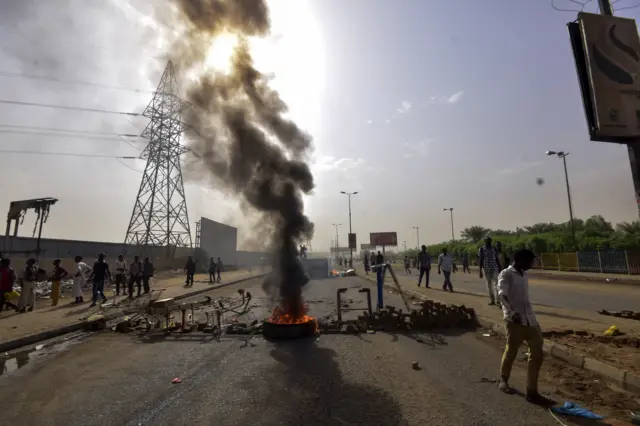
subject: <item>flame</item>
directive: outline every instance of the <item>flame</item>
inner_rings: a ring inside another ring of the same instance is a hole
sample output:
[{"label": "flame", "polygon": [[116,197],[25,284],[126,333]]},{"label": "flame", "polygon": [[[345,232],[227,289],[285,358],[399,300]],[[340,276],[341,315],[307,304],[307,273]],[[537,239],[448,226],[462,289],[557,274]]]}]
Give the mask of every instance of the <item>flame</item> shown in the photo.
[{"label": "flame", "polygon": [[308,315],[308,305],[305,305],[303,311],[302,315],[295,316],[291,314],[286,312],[283,308],[279,307],[274,308],[271,316],[266,321],[277,324],[300,324],[312,321],[316,324],[317,329],[317,322],[316,318]]}]

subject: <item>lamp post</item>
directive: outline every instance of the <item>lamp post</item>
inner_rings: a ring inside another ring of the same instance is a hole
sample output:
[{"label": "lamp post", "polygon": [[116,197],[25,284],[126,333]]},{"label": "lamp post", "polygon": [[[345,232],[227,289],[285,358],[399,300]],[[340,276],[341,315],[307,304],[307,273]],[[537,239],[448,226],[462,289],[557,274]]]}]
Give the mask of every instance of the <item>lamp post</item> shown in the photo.
[{"label": "lamp post", "polygon": [[546,155],[551,156],[556,156],[562,159],[564,168],[565,177],[569,209],[570,219],[570,223],[572,238],[574,248],[577,252],[577,247],[575,233],[574,218],[573,214],[571,194],[567,168],[566,157],[571,153],[560,151],[546,151]]},{"label": "lamp post", "polygon": [[[350,192],[341,191],[341,194],[347,195],[348,196],[349,216],[349,234],[352,234],[351,205],[351,196],[354,195],[358,194],[358,191],[354,192],[348,193]],[[350,259],[350,267],[353,267],[353,250],[350,244],[349,243]]]},{"label": "lamp post", "polygon": [[454,229],[453,216],[453,208],[444,208],[443,211],[449,211],[450,213],[451,228],[452,238],[452,243],[455,243]]},{"label": "lamp post", "polygon": [[341,224],[333,224],[334,227],[335,225],[336,235],[336,260],[338,260],[339,254],[339,237],[338,228],[343,225]]},{"label": "lamp post", "polygon": [[415,247],[419,250],[420,249],[419,232],[419,227],[417,226],[415,226],[412,228],[416,230],[417,246]]}]

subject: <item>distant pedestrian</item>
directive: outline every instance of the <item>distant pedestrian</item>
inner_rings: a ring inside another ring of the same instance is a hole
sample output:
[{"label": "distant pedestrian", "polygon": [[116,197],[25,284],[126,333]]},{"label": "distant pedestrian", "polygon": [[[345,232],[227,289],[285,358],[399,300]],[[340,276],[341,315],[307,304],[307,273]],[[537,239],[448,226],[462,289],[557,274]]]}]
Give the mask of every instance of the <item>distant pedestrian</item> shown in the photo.
[{"label": "distant pedestrian", "polygon": [[410,275],[411,275],[411,264],[408,256],[405,256],[404,261],[405,274]]},{"label": "distant pedestrian", "polygon": [[538,393],[538,381],[539,373],[543,360],[543,338],[541,330],[533,310],[528,290],[528,276],[526,271],[532,267],[535,257],[534,253],[526,249],[516,251],[514,255],[514,261],[512,265],[502,271],[499,275],[497,287],[507,331],[507,342],[501,363],[499,389],[506,393],[513,393],[512,388],[508,384],[513,364],[518,354],[519,349],[523,342],[526,342],[529,348],[529,355],[527,373],[526,400],[532,403],[543,405],[553,403]]},{"label": "distant pedestrian", "polygon": [[[145,257],[142,266],[142,282],[145,295],[150,292],[150,280],[154,275],[155,270],[153,264],[148,257]],[[138,286],[138,296],[140,296],[140,289]]]},{"label": "distant pedestrian", "polygon": [[3,258],[0,262],[0,312],[2,312],[5,307],[11,308],[17,311],[18,307],[10,301],[16,277],[14,272],[10,265],[10,258]]},{"label": "distant pedestrian", "polygon": [[368,275],[371,269],[371,265],[369,255],[367,252],[364,257],[364,266],[365,274]]},{"label": "distant pedestrian", "polygon": [[223,270],[224,266],[222,261],[220,257],[218,257],[216,265],[217,278],[217,282],[220,283],[221,281],[221,273]]},{"label": "distant pedestrian", "polygon": [[119,296],[120,294],[120,288],[122,287],[123,296],[127,294],[126,283],[128,268],[127,262],[124,259],[123,255],[119,255],[116,262],[116,273],[115,277],[116,295]]},{"label": "distant pedestrian", "polygon": [[99,297],[102,299],[102,303],[106,303],[107,298],[104,293],[105,282],[111,279],[111,274],[109,266],[105,260],[105,256],[102,252],[98,257],[98,260],[94,264],[90,275],[89,280],[93,280],[92,293],[92,303],[90,307],[95,307]]},{"label": "distant pedestrian", "polygon": [[485,243],[479,250],[478,254],[479,258],[479,278],[485,278],[490,298],[489,305],[496,305],[496,295],[495,297],[497,282],[497,278],[500,270],[500,266],[498,257],[498,253],[496,249],[492,244],[492,238],[487,235],[484,239]]},{"label": "distant pedestrian", "polygon": [[83,296],[83,288],[85,284],[87,276],[91,275],[91,269],[83,260],[82,256],[75,256],[74,260],[75,262],[75,271],[72,291],[72,295],[75,299],[75,304],[79,304],[84,303]]},{"label": "distant pedestrian", "polygon": [[134,256],[134,259],[129,268],[128,293],[129,298],[134,298],[134,283],[137,288],[137,293],[139,297],[141,292],[142,280],[142,274],[143,268],[142,263],[139,258],[139,256]]},{"label": "distant pedestrian", "polygon": [[19,301],[19,311],[23,313],[34,309],[35,301],[35,291],[37,278],[39,269],[34,258],[29,258],[23,271],[21,277],[21,291]]},{"label": "distant pedestrian", "polygon": [[380,252],[382,251],[378,251],[377,253],[376,260],[376,265],[383,265],[384,263],[384,255]]},{"label": "distant pedestrian", "polygon": [[51,277],[52,284],[51,293],[52,306],[57,306],[59,301],[61,290],[61,281],[69,275],[68,271],[63,267],[61,265],[61,259],[56,259],[53,263],[53,269]]},{"label": "distant pedestrian", "polygon": [[211,256],[209,263],[208,269],[209,275],[209,282],[210,284],[215,282],[216,278],[216,263],[213,256],[212,258]]},{"label": "distant pedestrian", "polygon": [[194,276],[196,268],[196,264],[192,257],[193,256],[189,256],[187,260],[184,269],[185,274],[186,272],[186,283],[185,287],[192,287],[194,282]]},{"label": "distant pedestrian", "polygon": [[495,246],[496,250],[498,254],[498,260],[500,268],[501,271],[509,266],[511,262],[506,252],[502,247],[502,243],[498,241]]},{"label": "distant pedestrian", "polygon": [[462,254],[462,259],[463,273],[470,273],[469,263],[469,255],[467,251],[464,251]]},{"label": "distant pedestrian", "polygon": [[421,251],[418,255],[417,264],[419,271],[419,278],[417,286],[420,288],[423,276],[425,276],[425,288],[430,288],[430,276],[431,262],[431,258],[427,250],[426,244],[421,246]]},{"label": "distant pedestrian", "polygon": [[455,263],[453,256],[449,254],[445,246],[438,258],[438,274],[444,274],[444,279],[443,290],[453,292],[453,287],[451,281],[451,276],[452,272],[456,270]]}]

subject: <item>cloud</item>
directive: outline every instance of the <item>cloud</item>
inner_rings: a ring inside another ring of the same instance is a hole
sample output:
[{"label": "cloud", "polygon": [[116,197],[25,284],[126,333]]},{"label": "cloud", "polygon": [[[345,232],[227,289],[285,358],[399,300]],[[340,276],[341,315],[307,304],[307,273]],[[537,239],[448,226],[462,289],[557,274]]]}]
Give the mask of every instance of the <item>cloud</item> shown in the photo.
[{"label": "cloud", "polygon": [[400,106],[397,110],[400,114],[404,114],[409,112],[410,111],[412,107],[412,103],[406,100],[402,102]]},{"label": "cloud", "polygon": [[330,156],[325,156],[320,158],[315,162],[313,167],[317,170],[322,172],[331,171],[340,171],[345,172],[356,168],[364,164],[365,161],[361,158],[356,159],[343,157],[344,158],[337,158]]},{"label": "cloud", "polygon": [[373,123],[374,122],[370,119],[368,119],[367,121],[367,125],[368,123],[369,125]]},{"label": "cloud", "polygon": [[459,91],[451,96],[447,99],[447,103],[452,104],[454,104],[460,101],[464,95],[465,92],[463,91]]},{"label": "cloud", "polygon": [[496,173],[501,176],[517,174],[540,166],[545,163],[541,161],[524,161],[526,162],[517,163],[509,167],[500,170]]},{"label": "cloud", "polygon": [[427,140],[414,143],[405,143],[404,145],[406,151],[403,158],[410,158],[418,156],[426,156],[432,143],[435,142],[435,139],[427,139]]}]

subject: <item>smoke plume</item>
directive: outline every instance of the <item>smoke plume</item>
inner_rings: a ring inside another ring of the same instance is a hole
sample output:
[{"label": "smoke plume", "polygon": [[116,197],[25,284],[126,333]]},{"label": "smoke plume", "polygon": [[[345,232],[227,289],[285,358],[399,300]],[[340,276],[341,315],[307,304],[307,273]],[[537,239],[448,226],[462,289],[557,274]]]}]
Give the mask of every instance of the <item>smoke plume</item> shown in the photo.
[{"label": "smoke plume", "polygon": [[[187,30],[173,44],[170,55],[182,79],[186,100],[193,105],[183,113],[183,120],[190,125],[192,148],[201,155],[205,170],[214,181],[225,185],[260,215],[260,224],[256,232],[268,236],[271,248],[275,253],[273,276],[278,285],[282,308],[289,314],[296,317],[303,314],[302,287],[306,282],[302,266],[298,259],[298,242],[313,236],[313,225],[304,213],[302,194],[308,194],[314,189],[314,180],[307,162],[312,149],[312,139],[294,123],[284,117],[288,108],[276,91],[270,89],[268,78],[255,69],[246,37],[268,35],[270,28],[269,12],[265,0],[172,0],[177,10],[178,20]],[[200,72],[196,79],[184,79],[185,73],[201,70],[212,40],[223,32],[239,35],[240,41],[232,59],[231,71],[227,73]]]}]

